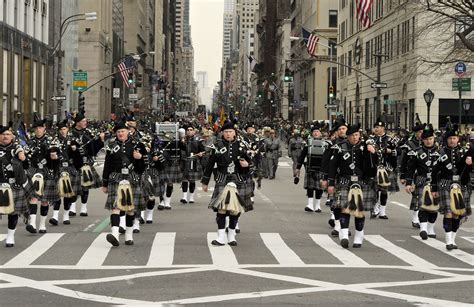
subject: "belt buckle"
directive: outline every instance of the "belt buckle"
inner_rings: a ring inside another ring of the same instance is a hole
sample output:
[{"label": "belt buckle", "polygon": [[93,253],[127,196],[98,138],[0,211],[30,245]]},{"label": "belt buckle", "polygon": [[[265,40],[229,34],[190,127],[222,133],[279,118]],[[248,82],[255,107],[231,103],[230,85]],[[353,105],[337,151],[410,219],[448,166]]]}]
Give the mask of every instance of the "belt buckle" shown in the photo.
[{"label": "belt buckle", "polygon": [[350,177],[351,182],[358,182],[359,181],[358,176],[353,175],[353,176]]},{"label": "belt buckle", "polygon": [[129,169],[127,168],[122,168],[121,173],[124,175],[128,175],[129,173]]},{"label": "belt buckle", "polygon": [[9,184],[14,184],[16,182],[15,178],[9,178],[8,180]]},{"label": "belt buckle", "polygon": [[64,167],[68,167],[69,166],[68,162],[63,162],[62,165]]},{"label": "belt buckle", "polygon": [[460,180],[459,175],[453,175],[452,177],[452,181],[459,181]]}]

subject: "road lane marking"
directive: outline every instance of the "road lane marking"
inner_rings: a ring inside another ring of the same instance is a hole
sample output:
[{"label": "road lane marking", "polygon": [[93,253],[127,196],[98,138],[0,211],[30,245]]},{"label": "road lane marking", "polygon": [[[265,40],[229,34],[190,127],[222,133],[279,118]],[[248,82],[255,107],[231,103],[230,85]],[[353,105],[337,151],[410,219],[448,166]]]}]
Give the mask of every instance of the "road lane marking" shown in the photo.
[{"label": "road lane marking", "polygon": [[279,263],[283,265],[300,265],[305,264],[292,249],[286,244],[278,233],[259,233],[264,243]]},{"label": "road lane marking", "polygon": [[94,221],[95,222],[89,225],[84,229],[83,228],[83,232],[87,232],[88,231],[93,227],[99,222],[100,222],[100,219],[98,219]]},{"label": "road lane marking", "polygon": [[[474,243],[474,237],[470,237],[462,236],[464,237],[460,237],[462,238],[470,242],[470,243]],[[1,238],[0,240],[1,242]]]},{"label": "road lane marking", "polygon": [[7,235],[3,234],[0,234],[0,242],[4,240],[5,240]]},{"label": "road lane marking", "polygon": [[408,251],[408,250],[402,248],[396,245],[379,235],[367,235],[363,237],[372,244],[388,252],[394,256],[398,258],[404,262],[413,266],[423,268],[436,268],[437,266]]},{"label": "road lane marking", "polygon": [[464,227],[460,228],[460,230],[471,233],[474,233],[474,227]]},{"label": "road lane marking", "polygon": [[334,240],[327,235],[321,234],[310,234],[310,236],[314,242],[324,249],[341,262],[345,265],[358,266],[370,266],[367,262],[362,259],[346,249],[342,248],[339,244],[335,243]]},{"label": "road lane marking", "polygon": [[410,207],[402,203],[396,201],[392,201],[390,202],[398,206],[402,207],[406,209],[410,209],[408,208]]},{"label": "road lane marking", "polygon": [[[210,251],[213,264],[219,266],[237,266],[238,262],[234,253],[230,245],[225,244],[224,246],[215,246],[210,243],[216,238],[216,232],[209,232],[207,235],[208,246]],[[225,239],[226,243],[227,243],[227,238]]]},{"label": "road lane marking", "polygon": [[174,251],[176,232],[164,232],[162,233],[156,233],[151,249],[149,258],[146,266],[168,266],[172,265],[174,257]]},{"label": "road lane marking", "polygon": [[26,249],[9,261],[3,266],[8,267],[23,267],[27,266],[31,264],[38,258],[43,254],[61,238],[65,233],[55,233],[47,234],[49,233],[41,235],[39,239],[34,242]]},{"label": "road lane marking", "polygon": [[106,219],[105,217],[103,221],[102,219],[102,222],[98,225],[97,226],[93,231],[94,232],[102,232],[105,228],[106,227],[108,226],[110,221],[110,217],[106,217]]},{"label": "road lane marking", "polygon": [[106,241],[106,237],[107,233],[100,233],[92,243],[83,255],[77,264],[77,266],[98,267],[102,266],[112,246]]},{"label": "road lane marking", "polygon": [[436,249],[446,254],[459,260],[472,266],[474,266],[474,255],[472,255],[466,252],[459,249],[457,249],[449,251],[446,249],[445,243],[439,240],[433,239],[423,240],[418,236],[414,236],[412,237],[420,241],[421,241],[427,245]]}]

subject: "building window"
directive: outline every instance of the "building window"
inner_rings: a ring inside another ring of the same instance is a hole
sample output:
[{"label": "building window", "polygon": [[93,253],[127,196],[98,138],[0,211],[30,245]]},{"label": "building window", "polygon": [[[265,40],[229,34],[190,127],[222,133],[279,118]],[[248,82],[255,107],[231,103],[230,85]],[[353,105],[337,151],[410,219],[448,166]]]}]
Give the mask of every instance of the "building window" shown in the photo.
[{"label": "building window", "polygon": [[400,47],[399,49],[400,45],[400,25],[397,25],[397,41],[396,39],[397,43],[397,56],[401,53],[399,53],[400,51]]},{"label": "building window", "polygon": [[337,17],[338,15],[337,10],[329,10],[329,27],[333,28],[337,28]]},{"label": "building window", "polygon": [[351,36],[354,32],[354,1],[352,0],[350,0],[350,11],[349,18],[350,26],[350,34]]},{"label": "building window", "polygon": [[351,75],[352,71],[352,51],[349,51],[348,56],[348,75]]},{"label": "building window", "polygon": [[366,41],[365,54],[365,67],[367,70],[370,66],[370,41],[368,41],[367,43]]}]

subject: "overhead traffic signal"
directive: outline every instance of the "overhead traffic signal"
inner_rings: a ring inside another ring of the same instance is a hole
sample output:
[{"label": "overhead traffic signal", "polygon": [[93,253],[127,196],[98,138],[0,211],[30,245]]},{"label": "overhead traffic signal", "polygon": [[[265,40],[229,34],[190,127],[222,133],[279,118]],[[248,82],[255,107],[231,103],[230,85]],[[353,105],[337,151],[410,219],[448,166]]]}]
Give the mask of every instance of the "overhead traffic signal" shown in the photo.
[{"label": "overhead traffic signal", "polygon": [[128,75],[128,84],[130,85],[134,82],[134,78],[132,77],[134,77],[132,72],[129,72]]},{"label": "overhead traffic signal", "polygon": [[284,78],[284,82],[292,82],[293,80],[293,75],[289,68],[286,68],[285,71]]},{"label": "overhead traffic signal", "polygon": [[84,97],[82,92],[79,92],[78,103],[78,107],[80,111],[86,110],[85,109],[85,97]]},{"label": "overhead traffic signal", "polygon": [[142,87],[143,77],[143,75],[141,74],[137,74],[136,79],[136,87]]},{"label": "overhead traffic signal", "polygon": [[329,96],[331,99],[334,95],[334,88],[335,87],[331,86],[329,88]]}]

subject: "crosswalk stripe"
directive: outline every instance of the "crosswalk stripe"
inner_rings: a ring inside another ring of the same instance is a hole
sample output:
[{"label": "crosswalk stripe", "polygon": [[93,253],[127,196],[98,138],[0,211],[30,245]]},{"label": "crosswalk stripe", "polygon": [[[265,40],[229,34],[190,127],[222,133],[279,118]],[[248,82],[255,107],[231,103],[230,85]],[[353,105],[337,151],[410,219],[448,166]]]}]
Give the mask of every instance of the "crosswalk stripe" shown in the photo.
[{"label": "crosswalk stripe", "polygon": [[343,248],[327,235],[317,234],[310,234],[310,236],[314,242],[331,254],[335,257],[341,262],[345,265],[362,266],[368,266],[369,264],[365,261],[348,250]]},{"label": "crosswalk stripe", "polygon": [[146,266],[163,266],[172,265],[174,257],[174,249],[176,234],[175,232],[165,232],[163,233],[157,233],[155,236],[148,261]]},{"label": "crosswalk stripe", "polygon": [[379,235],[366,235],[364,238],[371,243],[376,246],[383,249],[388,252],[394,256],[411,265],[422,268],[433,268],[437,266],[433,264],[412,253],[407,250],[400,247],[392,243]]},{"label": "crosswalk stripe", "polygon": [[[460,237],[463,238],[465,240],[471,242],[469,243],[474,243],[474,237],[468,237],[462,236],[464,237]],[[0,240],[1,242],[1,238]]]},{"label": "crosswalk stripe", "polygon": [[260,235],[264,243],[279,263],[283,265],[300,265],[304,264],[304,263],[293,250],[289,248],[287,244],[286,244],[278,233],[261,233]]},{"label": "crosswalk stripe", "polygon": [[26,249],[9,261],[3,266],[7,267],[20,267],[27,266],[31,264],[57,242],[65,233],[52,233],[50,234],[43,234],[39,239],[34,242]]},{"label": "crosswalk stripe", "polygon": [[216,238],[216,232],[209,232],[207,235],[207,240],[213,264],[215,265],[232,266],[237,266],[238,262],[234,253],[230,245],[218,246],[214,246],[210,243]]},{"label": "crosswalk stripe", "polygon": [[0,234],[0,241],[2,241],[6,239],[6,235],[4,234]]},{"label": "crosswalk stripe", "polygon": [[446,254],[459,260],[472,266],[474,266],[474,255],[472,255],[464,251],[458,249],[449,251],[447,250],[446,249],[445,243],[439,240],[433,239],[423,240],[418,236],[412,236],[417,239],[421,241],[429,246],[434,248]]},{"label": "crosswalk stripe", "polygon": [[92,243],[83,255],[77,264],[77,266],[84,266],[93,267],[102,266],[102,265],[107,257],[110,250],[111,246],[106,240],[107,233],[100,233]]}]

